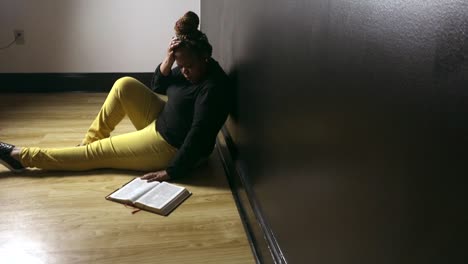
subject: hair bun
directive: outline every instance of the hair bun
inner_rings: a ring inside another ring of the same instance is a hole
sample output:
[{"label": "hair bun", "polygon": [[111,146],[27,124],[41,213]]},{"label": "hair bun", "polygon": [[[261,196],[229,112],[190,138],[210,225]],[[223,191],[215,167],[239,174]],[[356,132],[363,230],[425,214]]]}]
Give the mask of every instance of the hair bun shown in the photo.
[{"label": "hair bun", "polygon": [[197,14],[191,11],[185,13],[176,23],[174,27],[174,29],[177,37],[183,39],[188,38],[192,38],[192,36],[196,36],[199,35],[198,24],[199,26],[199,18]]}]

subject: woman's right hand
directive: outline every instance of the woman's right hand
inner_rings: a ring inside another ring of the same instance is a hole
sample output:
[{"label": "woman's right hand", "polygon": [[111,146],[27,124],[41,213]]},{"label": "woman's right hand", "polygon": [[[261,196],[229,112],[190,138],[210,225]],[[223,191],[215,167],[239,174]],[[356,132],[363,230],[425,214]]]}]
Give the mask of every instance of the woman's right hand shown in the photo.
[{"label": "woman's right hand", "polygon": [[174,52],[175,48],[176,48],[180,45],[181,41],[176,37],[172,37],[167,53],[167,57],[171,59],[174,59]]},{"label": "woman's right hand", "polygon": [[173,37],[169,45],[169,47],[167,51],[167,55],[160,67],[160,69],[161,73],[165,76],[167,76],[170,74],[173,63],[174,65],[175,59],[174,50],[179,46],[181,42],[178,38],[174,37]]}]

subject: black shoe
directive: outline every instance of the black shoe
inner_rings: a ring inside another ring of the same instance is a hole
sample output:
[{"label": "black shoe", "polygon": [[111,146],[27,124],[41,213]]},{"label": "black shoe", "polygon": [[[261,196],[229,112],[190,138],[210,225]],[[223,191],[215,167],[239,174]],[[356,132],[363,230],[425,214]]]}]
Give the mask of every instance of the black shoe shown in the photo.
[{"label": "black shoe", "polygon": [[0,142],[0,163],[1,163],[9,169],[14,172],[20,172],[24,170],[25,169],[23,165],[18,161],[12,157],[11,158],[10,154],[13,150],[15,146],[2,142]]}]

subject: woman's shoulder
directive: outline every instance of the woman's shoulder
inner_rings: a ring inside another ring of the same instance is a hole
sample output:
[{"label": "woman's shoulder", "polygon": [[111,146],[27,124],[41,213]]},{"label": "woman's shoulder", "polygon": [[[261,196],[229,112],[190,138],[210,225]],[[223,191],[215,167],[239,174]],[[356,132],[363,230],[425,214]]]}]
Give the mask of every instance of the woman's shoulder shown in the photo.
[{"label": "woman's shoulder", "polygon": [[226,85],[229,81],[229,77],[228,76],[218,62],[212,58],[210,58],[209,72],[208,76],[205,80],[204,84],[210,86],[217,86],[221,85],[222,86]]}]

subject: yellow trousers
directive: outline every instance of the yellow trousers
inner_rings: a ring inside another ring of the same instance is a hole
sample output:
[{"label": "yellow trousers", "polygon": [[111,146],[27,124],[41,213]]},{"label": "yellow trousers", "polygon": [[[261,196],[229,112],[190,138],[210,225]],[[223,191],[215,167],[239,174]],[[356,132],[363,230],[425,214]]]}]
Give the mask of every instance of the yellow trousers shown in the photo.
[{"label": "yellow trousers", "polygon": [[[178,150],[166,142],[156,129],[155,123],[166,102],[142,83],[131,77],[122,77],[115,82],[96,118],[92,123],[82,142],[86,146],[58,148],[23,147],[20,154],[20,162],[26,167],[35,167],[47,170],[66,170],[79,171],[103,168],[128,169],[142,171],[156,171],[166,168]],[[126,114],[138,131],[114,136],[109,135]]]}]

